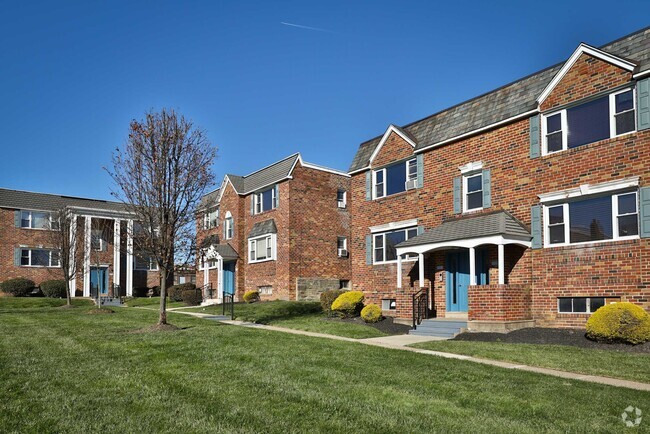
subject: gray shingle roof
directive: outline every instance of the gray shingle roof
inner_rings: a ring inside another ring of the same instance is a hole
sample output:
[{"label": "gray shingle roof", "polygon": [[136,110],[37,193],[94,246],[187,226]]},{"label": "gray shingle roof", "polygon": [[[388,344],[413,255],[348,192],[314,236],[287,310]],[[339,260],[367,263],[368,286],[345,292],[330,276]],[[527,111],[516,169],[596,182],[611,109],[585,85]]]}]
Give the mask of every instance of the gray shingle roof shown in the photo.
[{"label": "gray shingle roof", "polygon": [[438,226],[419,235],[398,244],[396,247],[407,247],[428,244],[432,244],[490,236],[497,235],[503,235],[510,238],[530,240],[531,236],[527,228],[517,219],[505,211],[498,211],[493,213],[463,217],[444,222]]},{"label": "gray shingle roof", "polygon": [[110,211],[125,212],[125,207],[123,203],[118,202],[50,194],[23,191],[0,188],[0,208],[27,209],[49,211],[55,211],[67,206],[72,207],[79,207],[96,209]]},{"label": "gray shingle roof", "polygon": [[203,239],[199,246],[201,248],[206,248],[210,246],[211,245],[215,245],[219,244],[220,240],[218,235],[214,234],[208,236]]},{"label": "gray shingle roof", "polygon": [[255,223],[252,228],[249,234],[248,238],[252,238],[266,234],[277,233],[277,228],[275,223],[273,219],[269,219],[261,222]]},{"label": "gray shingle roof", "polygon": [[235,250],[230,244],[217,244],[213,246],[215,247],[215,249],[223,259],[228,260],[234,259],[238,259],[239,257],[238,253]]},{"label": "gray shingle roof", "polygon": [[[528,76],[490,92],[449,108],[418,121],[406,125],[402,128],[417,144],[416,150],[435,144],[490,125],[537,108],[537,98],[563,65],[561,63]],[[650,69],[650,26],[630,35],[604,45],[599,49],[637,63],[639,72]],[[352,172],[366,167],[374,150],[381,139],[379,136],[360,145],[349,169]]]},{"label": "gray shingle roof", "polygon": [[211,207],[216,206],[217,203],[220,190],[218,187],[217,189],[213,191],[208,193],[202,197],[199,206],[199,210],[204,210]]},{"label": "gray shingle roof", "polygon": [[287,178],[290,174],[293,167],[300,156],[301,155],[297,153],[257,171],[245,176],[230,175],[229,173],[228,177],[239,195],[246,195],[252,193],[259,189]]}]

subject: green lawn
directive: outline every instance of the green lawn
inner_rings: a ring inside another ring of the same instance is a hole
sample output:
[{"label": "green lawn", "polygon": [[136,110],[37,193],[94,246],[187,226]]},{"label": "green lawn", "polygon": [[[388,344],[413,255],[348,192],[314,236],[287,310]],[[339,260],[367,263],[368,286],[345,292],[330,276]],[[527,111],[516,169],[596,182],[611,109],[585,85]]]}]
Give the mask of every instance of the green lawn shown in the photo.
[{"label": "green lawn", "polygon": [[[273,301],[249,304],[241,303],[235,304],[235,318],[239,320],[295,329],[328,334],[358,339],[385,336],[386,334],[370,326],[328,320],[322,310],[319,302]],[[202,308],[192,308],[200,312],[222,314],[223,310],[221,305],[215,305]]]},{"label": "green lawn", "polygon": [[438,351],[448,352],[484,358],[568,371],[594,375],[598,375],[650,383],[650,354],[629,353],[608,350],[590,349],[559,345],[523,344],[488,342],[448,341],[435,341],[411,345],[414,347]]},{"label": "green lawn", "polygon": [[[124,303],[129,307],[145,307],[158,308],[160,304],[160,297],[137,297],[133,298],[127,298]],[[167,308],[186,307],[186,303],[182,302],[171,301],[167,300]]]},{"label": "green lawn", "polygon": [[[0,300],[0,385],[3,392],[0,432],[100,432],[104,433],[153,432],[237,433],[350,432],[531,432],[611,432],[625,430],[619,414],[630,404],[646,409],[650,393],[581,382],[354,343],[307,337],[227,325],[181,315],[172,316],[174,323],[184,329],[175,332],[133,333],[157,320],[156,312],[118,307],[111,315],[86,315],[87,306],[74,309],[6,307],[10,304]],[[645,420],[635,432],[649,431]]]},{"label": "green lawn", "polygon": [[[37,297],[0,297],[0,313],[8,313],[15,312],[15,309],[21,309],[21,312],[28,312],[30,308],[39,311],[43,308],[54,308],[66,305],[66,299]],[[73,306],[92,306],[95,304],[89,299],[72,298],[72,302]]]}]

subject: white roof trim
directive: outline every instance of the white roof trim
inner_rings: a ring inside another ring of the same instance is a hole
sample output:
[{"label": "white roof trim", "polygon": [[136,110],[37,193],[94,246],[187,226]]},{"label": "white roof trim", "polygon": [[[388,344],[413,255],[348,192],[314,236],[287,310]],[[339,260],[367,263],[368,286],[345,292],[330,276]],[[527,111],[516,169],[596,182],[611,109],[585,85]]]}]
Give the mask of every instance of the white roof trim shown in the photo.
[{"label": "white roof trim", "polygon": [[583,43],[582,42],[545,88],[537,99],[538,104],[540,104],[544,101],[582,54],[587,54],[631,72],[635,69],[636,64]]},{"label": "white roof trim", "polygon": [[588,184],[583,184],[578,187],[554,192],[537,195],[542,203],[561,201],[572,198],[608,192],[612,192],[639,186],[639,177],[631,177],[620,180],[601,183],[592,185]]},{"label": "white roof trim", "polygon": [[303,161],[301,157],[299,155],[299,160],[302,166],[308,168],[312,169],[326,172],[347,177],[351,176],[345,172],[330,168]]},{"label": "white roof trim", "polygon": [[638,79],[644,77],[648,75],[650,75],[650,69],[648,69],[646,70],[633,75],[634,80],[635,79]]},{"label": "white roof trim", "polygon": [[371,168],[369,167],[371,166],[368,166],[349,172],[349,175],[353,175],[358,173],[363,172]]},{"label": "white roof trim", "polygon": [[417,226],[419,220],[415,219],[406,220],[397,222],[392,222],[385,224],[369,227],[371,233],[382,232],[391,230],[395,229],[399,229],[408,227]]},{"label": "white roof trim", "polygon": [[523,239],[501,235],[491,236],[448,241],[437,243],[433,243],[402,247],[397,247],[396,252],[397,256],[410,253],[415,253],[419,254],[428,252],[434,250],[449,248],[459,248],[457,247],[468,248],[484,245],[500,245],[515,244],[530,248],[531,246],[531,242]]},{"label": "white roof trim", "polygon": [[217,203],[220,203],[222,199],[223,195],[225,191],[225,188],[227,185],[229,183],[233,189],[238,195],[240,194],[236,189],[230,180],[228,176],[229,175],[225,175],[221,185],[218,198]]},{"label": "white roof trim", "polygon": [[399,128],[392,124],[390,124],[379,143],[373,152],[370,157],[369,162],[370,164],[375,159],[382,147],[384,145],[391,133],[395,133],[399,135],[403,139],[414,148],[416,147],[416,143],[411,139],[407,136],[401,132]]}]

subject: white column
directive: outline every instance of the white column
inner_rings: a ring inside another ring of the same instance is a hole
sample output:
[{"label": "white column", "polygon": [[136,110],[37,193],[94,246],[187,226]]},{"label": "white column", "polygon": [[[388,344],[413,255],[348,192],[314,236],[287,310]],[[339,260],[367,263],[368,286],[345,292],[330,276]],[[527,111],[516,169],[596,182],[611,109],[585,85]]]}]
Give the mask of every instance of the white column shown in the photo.
[{"label": "white column", "polygon": [[419,271],[419,282],[420,288],[421,290],[424,286],[424,255],[425,254],[421,253],[418,255]]},{"label": "white column", "polygon": [[217,279],[218,277],[217,288],[218,293],[217,296],[217,301],[218,303],[223,302],[223,259],[221,258],[217,260]]},{"label": "white column", "polygon": [[114,286],[120,284],[121,275],[120,260],[120,254],[121,226],[121,222],[118,218],[114,222],[114,238],[113,242],[114,246],[114,253],[113,276],[113,280]]},{"label": "white column", "polygon": [[499,243],[498,248],[498,284],[502,285],[505,284],[505,276],[504,245]]},{"label": "white column", "polygon": [[134,265],[133,260],[133,220],[127,220],[127,235],[126,258],[126,296],[132,296],[133,288],[133,269]]},{"label": "white column", "polygon": [[470,285],[476,285],[476,279],[475,248],[470,246],[469,251],[469,265],[470,281]]},{"label": "white column", "polygon": [[71,216],[70,229],[70,259],[71,269],[75,270],[74,276],[72,278],[70,282],[70,287],[71,297],[75,297],[76,289],[76,279],[79,274],[79,270],[75,268],[78,264],[76,258],[77,225],[77,215]]},{"label": "white column", "polygon": [[397,287],[398,289],[402,288],[402,259],[401,255],[397,255]]},{"label": "white column", "polygon": [[92,216],[85,216],[84,235],[84,253],[83,270],[84,274],[83,285],[83,297],[90,297],[90,271],[91,249],[92,248],[91,241],[92,220]]}]

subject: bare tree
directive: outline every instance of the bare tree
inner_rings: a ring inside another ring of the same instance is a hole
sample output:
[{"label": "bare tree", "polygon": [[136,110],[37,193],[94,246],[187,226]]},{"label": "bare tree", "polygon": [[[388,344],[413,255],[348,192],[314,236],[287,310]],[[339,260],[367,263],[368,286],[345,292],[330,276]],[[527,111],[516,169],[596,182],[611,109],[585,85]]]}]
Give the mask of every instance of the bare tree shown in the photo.
[{"label": "bare tree", "polygon": [[204,131],[194,126],[192,122],[173,110],[163,109],[159,112],[148,112],[143,120],[133,120],[130,125],[129,137],[123,149],[116,149],[112,159],[112,168],[107,171],[117,186],[112,193],[133,215],[138,224],[132,235],[136,248],[154,258],[160,271],[160,311],[158,324],[166,324],[166,291],[167,281],[174,269],[175,252],[189,251],[188,245],[192,242],[195,210],[207,188],[214,184],[212,165],[216,155],[216,148],[210,144]]},{"label": "bare tree", "polygon": [[67,305],[71,307],[71,295],[70,282],[77,277],[78,263],[76,256],[76,249],[78,237],[77,222],[72,212],[67,207],[63,207],[51,213],[47,234],[49,245],[56,250],[59,257],[59,262],[66,288]]}]

